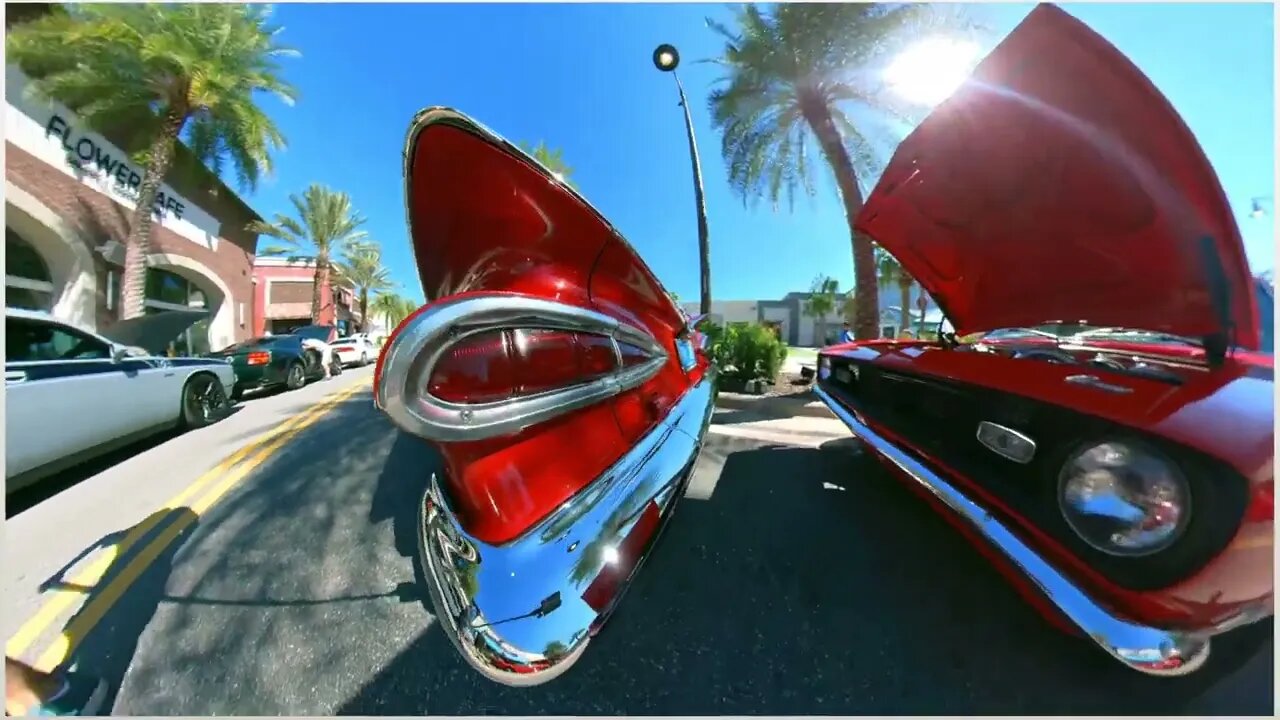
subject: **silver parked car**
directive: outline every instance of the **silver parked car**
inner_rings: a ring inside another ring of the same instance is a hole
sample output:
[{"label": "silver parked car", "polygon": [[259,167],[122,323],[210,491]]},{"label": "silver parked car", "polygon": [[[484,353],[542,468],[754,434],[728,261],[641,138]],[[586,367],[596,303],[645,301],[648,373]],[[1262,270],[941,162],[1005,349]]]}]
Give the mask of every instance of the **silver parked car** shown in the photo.
[{"label": "silver parked car", "polygon": [[5,421],[6,495],[57,472],[138,439],[177,426],[195,429],[216,421],[229,410],[228,396],[234,384],[234,373],[227,361],[202,358],[171,358],[162,356],[166,344],[208,313],[204,311],[171,311],[117,323],[103,335],[89,332],[39,312],[6,308]]}]

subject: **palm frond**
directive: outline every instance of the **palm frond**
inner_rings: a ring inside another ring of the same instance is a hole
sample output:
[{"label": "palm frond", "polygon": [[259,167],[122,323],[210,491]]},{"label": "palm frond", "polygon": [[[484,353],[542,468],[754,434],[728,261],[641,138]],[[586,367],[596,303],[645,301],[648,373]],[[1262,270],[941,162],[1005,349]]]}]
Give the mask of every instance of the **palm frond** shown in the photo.
[{"label": "palm frond", "polygon": [[776,208],[784,199],[793,208],[796,195],[813,195],[813,153],[817,146],[813,117],[805,113],[805,102],[820,102],[833,120],[854,166],[857,186],[865,189],[882,168],[882,155],[845,110],[853,104],[908,123],[916,119],[910,108],[887,92],[877,73],[878,64],[925,28],[970,27],[963,12],[913,4],[817,3],[787,3],[769,6],[749,5],[735,9],[732,26],[707,18],[707,26],[725,42],[720,55],[711,60],[726,70],[708,100],[713,125],[721,132],[721,150],[731,186],[747,206],[764,198]]},{"label": "palm frond", "polygon": [[101,132],[126,130],[132,135],[146,139],[140,145],[149,147],[160,128],[159,118],[172,114],[182,119],[180,134],[196,158],[218,174],[231,173],[242,188],[252,190],[261,177],[271,174],[274,154],[286,147],[281,132],[259,104],[262,95],[271,95],[290,105],[298,93],[284,78],[280,58],[297,57],[297,50],[278,44],[280,28],[269,24],[270,13],[262,5],[244,4],[74,3],[36,19],[12,27],[6,35],[6,56],[31,78],[30,92],[42,99],[60,101],[88,125]]},{"label": "palm frond", "polygon": [[294,218],[277,212],[271,221],[254,221],[247,226],[248,230],[283,242],[291,252],[309,253],[318,261],[326,264],[366,238],[366,233],[359,229],[367,220],[354,209],[347,193],[334,191],[322,185],[312,184],[300,195],[291,193],[289,200],[296,214]]}]

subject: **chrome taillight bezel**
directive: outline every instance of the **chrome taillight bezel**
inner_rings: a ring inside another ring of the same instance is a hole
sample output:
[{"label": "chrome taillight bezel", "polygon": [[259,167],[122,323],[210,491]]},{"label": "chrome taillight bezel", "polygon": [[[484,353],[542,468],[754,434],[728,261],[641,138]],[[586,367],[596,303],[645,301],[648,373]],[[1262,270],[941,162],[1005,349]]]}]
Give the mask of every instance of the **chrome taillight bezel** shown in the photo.
[{"label": "chrome taillight bezel", "polygon": [[[535,297],[504,294],[462,295],[436,303],[413,318],[388,343],[374,401],[399,428],[434,441],[470,441],[510,435],[642,385],[657,374],[670,356],[648,332],[597,311]],[[616,343],[624,342],[644,350],[652,357],[631,367],[619,367],[612,374],[564,388],[487,403],[454,403],[433,396],[426,390],[434,367],[454,344],[472,335],[496,329],[555,329],[610,337],[614,344],[615,355],[621,357]]]}]

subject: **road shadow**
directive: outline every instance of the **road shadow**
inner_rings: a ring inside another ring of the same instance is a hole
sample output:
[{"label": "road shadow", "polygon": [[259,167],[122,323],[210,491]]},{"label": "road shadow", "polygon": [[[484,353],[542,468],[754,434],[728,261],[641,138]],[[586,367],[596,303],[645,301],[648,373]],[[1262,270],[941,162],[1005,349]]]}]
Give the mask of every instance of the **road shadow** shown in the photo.
[{"label": "road shadow", "polygon": [[[647,715],[1014,714],[1179,714],[1193,711],[1129,674],[1087,642],[1055,633],[948,524],[868,458],[835,443],[829,450],[773,446],[731,453],[708,499],[685,498],[664,538],[609,625],[571,672],[542,687],[515,689],[491,684],[467,668],[434,622],[337,711],[354,715],[486,714]],[[1195,712],[1269,713],[1273,667],[1268,659],[1255,693],[1215,699]],[[396,521],[413,528],[413,504],[398,500],[389,506]],[[416,445],[408,444],[397,462],[415,469]]]},{"label": "road shadow", "polygon": [[[437,449],[425,441],[396,430],[393,443],[378,477],[369,512],[369,523],[376,524],[390,521],[396,553],[413,562],[416,583],[421,591],[422,570],[416,561],[417,547],[416,529],[417,519],[417,508],[427,488],[432,473],[441,471],[444,463]],[[425,602],[425,591],[418,596]]]},{"label": "road shadow", "polygon": [[147,715],[231,714],[289,715],[324,706],[324,692],[308,691],[316,682],[328,686],[369,662],[363,655],[379,651],[391,638],[379,633],[381,617],[390,623],[409,614],[415,627],[426,617],[411,563],[398,547],[400,530],[385,522],[418,491],[395,470],[408,462],[421,471],[423,460],[404,459],[394,427],[372,408],[366,392],[334,403],[315,423],[296,434],[204,514],[199,531],[183,546],[169,592],[127,680],[119,713]]},{"label": "road shadow", "polygon": [[[41,480],[33,485],[8,495],[5,502],[6,519],[11,518],[113,467],[151,450],[188,432],[199,432],[205,428],[189,431],[173,428],[146,437],[70,467]],[[223,421],[242,410],[240,404],[231,406],[222,417],[208,427]]]},{"label": "road shadow", "polygon": [[286,393],[288,391],[287,387],[282,384],[265,388],[257,389],[244,390],[237,402],[242,403],[265,399]]},{"label": "road shadow", "polygon": [[[138,641],[165,596],[175,552],[197,527],[199,517],[188,506],[156,512],[135,526],[106,536],[88,548],[41,584],[41,591],[69,591],[85,594],[81,608],[62,626],[61,634],[70,650],[56,667],[64,669],[74,666],[79,671],[106,681],[108,695],[102,713],[108,713],[134,656]],[[96,551],[116,547],[120,552],[109,564],[98,581],[89,586],[77,584],[73,568]]]}]

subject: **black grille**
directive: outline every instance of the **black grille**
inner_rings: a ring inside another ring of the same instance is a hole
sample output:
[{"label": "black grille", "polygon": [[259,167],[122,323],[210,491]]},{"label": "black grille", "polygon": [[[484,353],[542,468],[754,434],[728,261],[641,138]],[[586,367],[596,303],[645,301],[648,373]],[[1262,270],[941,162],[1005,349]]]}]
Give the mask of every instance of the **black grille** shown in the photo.
[{"label": "black grille", "polygon": [[[834,360],[832,378],[823,383],[873,421],[878,422],[999,498],[1010,510],[1048,534],[1115,583],[1137,591],[1167,587],[1197,571],[1227,545],[1238,526],[1248,500],[1247,481],[1224,464],[1187,449],[1105,421],[1037,401],[981,387],[953,383],[884,369],[844,358]],[[1152,445],[1182,466],[1193,487],[1192,521],[1182,539],[1170,549],[1146,558],[1119,558],[1102,553],[1081,541],[1063,520],[1057,503],[1057,474],[1070,453],[1085,443],[1116,437],[1138,439]],[[985,420],[1014,429],[1033,439],[1038,446],[1033,460],[1024,466],[991,452],[976,440],[977,425]],[[852,382],[839,381],[835,368],[858,369]]]}]

